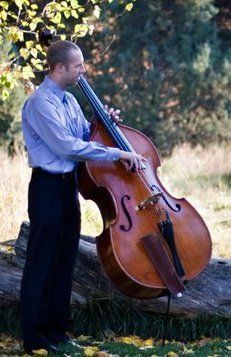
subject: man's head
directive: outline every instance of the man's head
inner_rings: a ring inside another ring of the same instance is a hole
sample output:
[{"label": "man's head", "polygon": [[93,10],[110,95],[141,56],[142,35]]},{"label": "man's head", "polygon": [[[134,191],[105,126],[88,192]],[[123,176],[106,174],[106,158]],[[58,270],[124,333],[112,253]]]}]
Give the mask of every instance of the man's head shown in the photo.
[{"label": "man's head", "polygon": [[52,78],[56,80],[61,86],[65,87],[68,85],[72,85],[76,83],[78,75],[85,72],[84,63],[84,59],[82,53],[80,49],[77,45],[72,42],[66,40],[64,41],[60,40],[53,43],[49,48],[47,54],[47,60]]}]

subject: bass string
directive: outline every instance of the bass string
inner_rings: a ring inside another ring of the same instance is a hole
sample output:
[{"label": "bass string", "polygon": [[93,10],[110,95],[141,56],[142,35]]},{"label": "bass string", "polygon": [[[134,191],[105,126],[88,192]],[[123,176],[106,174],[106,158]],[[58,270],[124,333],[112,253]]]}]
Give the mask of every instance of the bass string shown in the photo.
[{"label": "bass string", "polygon": [[95,110],[96,110],[100,117],[103,121],[103,123],[121,149],[126,150],[124,151],[129,151],[129,149],[123,141],[119,134],[115,129],[113,125],[109,120],[107,114],[106,114],[102,104],[97,97],[88,83],[84,77],[80,76],[79,78],[79,82],[80,88],[81,88]]},{"label": "bass string", "polygon": [[[97,110],[98,113],[103,120],[103,124],[104,124],[106,128],[111,134],[116,141],[117,145],[119,143],[122,149],[125,149],[125,151],[131,151],[135,152],[135,151],[125,137],[119,128],[116,129],[114,125],[110,122],[108,116],[105,112],[103,105],[98,98],[90,86],[85,78],[81,75],[78,79],[78,83],[83,92],[86,96],[93,108]],[[149,161],[145,162],[146,167],[145,171],[133,173],[136,174],[146,187],[151,194],[152,192],[151,188],[153,176],[150,166]],[[126,144],[125,139],[127,142]]]}]

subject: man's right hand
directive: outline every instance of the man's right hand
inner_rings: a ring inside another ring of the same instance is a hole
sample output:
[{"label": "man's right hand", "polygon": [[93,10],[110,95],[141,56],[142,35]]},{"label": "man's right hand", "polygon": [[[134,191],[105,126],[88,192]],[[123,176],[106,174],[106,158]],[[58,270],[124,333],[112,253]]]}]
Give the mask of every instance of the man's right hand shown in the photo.
[{"label": "man's right hand", "polygon": [[141,155],[134,152],[130,152],[124,151],[121,150],[120,155],[120,159],[128,171],[129,171],[132,169],[136,170],[135,171],[143,169],[143,163],[147,162],[147,159],[145,158]]}]

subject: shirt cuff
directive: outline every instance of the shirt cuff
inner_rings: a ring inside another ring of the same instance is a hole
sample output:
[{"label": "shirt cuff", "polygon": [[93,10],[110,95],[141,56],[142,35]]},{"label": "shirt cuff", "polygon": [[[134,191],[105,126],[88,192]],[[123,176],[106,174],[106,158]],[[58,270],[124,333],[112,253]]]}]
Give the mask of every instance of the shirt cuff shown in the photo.
[{"label": "shirt cuff", "polygon": [[110,160],[115,161],[119,160],[121,156],[120,152],[121,150],[117,148],[108,147],[108,155],[107,159]]}]

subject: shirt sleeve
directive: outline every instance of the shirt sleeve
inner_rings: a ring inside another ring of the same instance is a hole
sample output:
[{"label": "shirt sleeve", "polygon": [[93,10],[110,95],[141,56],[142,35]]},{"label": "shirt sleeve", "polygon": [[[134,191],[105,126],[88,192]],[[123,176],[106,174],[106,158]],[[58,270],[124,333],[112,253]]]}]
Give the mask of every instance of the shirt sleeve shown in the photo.
[{"label": "shirt sleeve", "polygon": [[[59,157],[75,161],[79,161],[94,160],[98,161],[103,160],[115,161],[120,159],[120,151],[118,148],[108,147],[93,141],[87,142],[79,138],[76,138],[66,126],[62,123],[59,112],[55,105],[47,98],[34,96],[31,99],[27,113],[29,112],[27,119],[29,124],[50,149]],[[88,123],[86,124],[85,133],[86,136]]]}]

